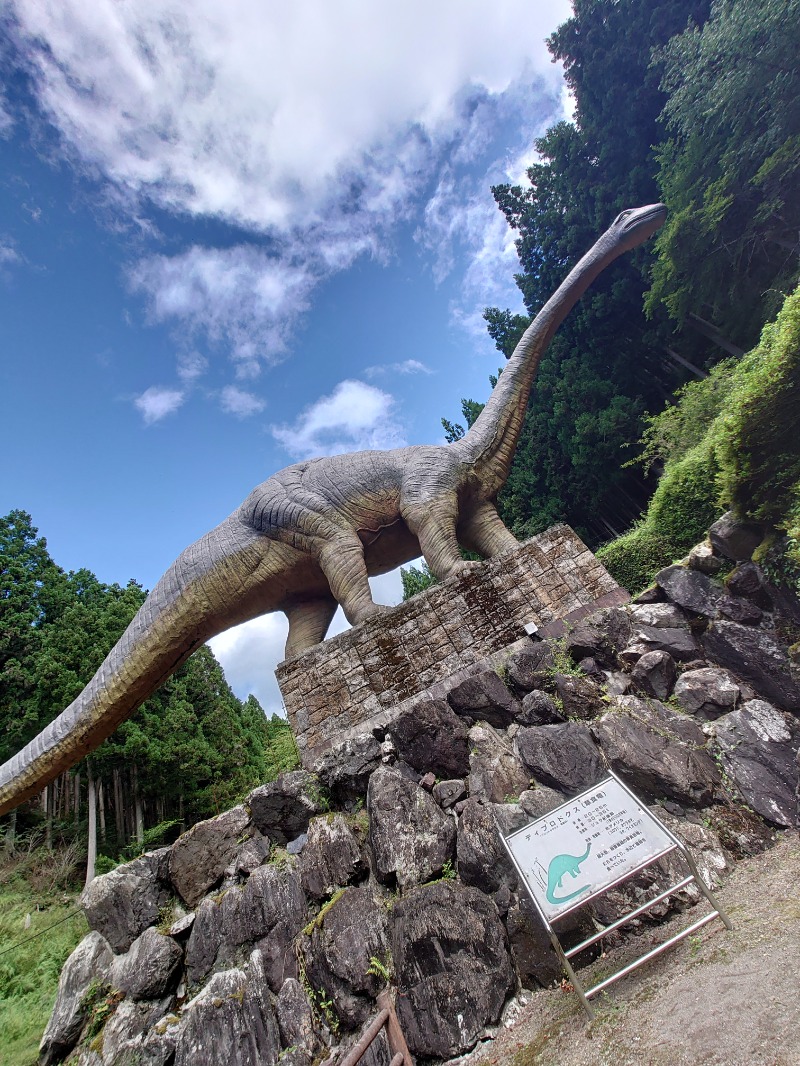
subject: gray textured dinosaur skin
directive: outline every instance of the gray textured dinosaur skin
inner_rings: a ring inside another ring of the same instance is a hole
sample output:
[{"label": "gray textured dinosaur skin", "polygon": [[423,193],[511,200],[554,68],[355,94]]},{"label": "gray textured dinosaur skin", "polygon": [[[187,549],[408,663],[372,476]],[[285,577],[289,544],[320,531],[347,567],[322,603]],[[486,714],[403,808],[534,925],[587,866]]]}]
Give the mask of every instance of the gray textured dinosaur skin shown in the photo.
[{"label": "gray textured dinosaur skin", "polygon": [[478,419],[465,436],[455,443],[324,457],[286,467],[255,488],[237,511],[183,552],[156,585],[134,619],[80,695],[24,749],[0,768],[0,814],[13,809],[95,748],[209,638],[237,624],[274,610],[284,610],[290,622],[285,655],[291,657],[323,640],[338,602],[353,625],[389,609],[372,601],[367,576],[385,572],[422,554],[436,577],[446,579],[475,564],[461,559],[459,544],[490,558],[518,544],[499,519],[494,501],[509,472],[538,363],[559,324],[593,279],[619,255],[642,243],[664,223],[665,209],[658,204],[622,212],[571,272],[525,332]]}]

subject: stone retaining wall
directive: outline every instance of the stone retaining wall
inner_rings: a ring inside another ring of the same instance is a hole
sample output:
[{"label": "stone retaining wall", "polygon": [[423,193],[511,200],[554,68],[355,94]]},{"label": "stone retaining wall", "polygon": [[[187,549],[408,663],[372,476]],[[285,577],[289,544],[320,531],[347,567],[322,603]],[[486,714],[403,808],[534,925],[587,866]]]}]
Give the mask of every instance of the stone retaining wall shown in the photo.
[{"label": "stone retaining wall", "polygon": [[628,595],[569,527],[561,524],[492,560],[487,560],[464,577],[439,584],[398,606],[391,612],[338,635],[279,665],[276,672],[290,723],[306,766],[333,741],[352,728],[383,718],[385,712],[455,674],[461,674],[524,637],[526,624],[534,623],[545,637],[559,634],[566,621],[575,621],[596,608],[627,602]]}]

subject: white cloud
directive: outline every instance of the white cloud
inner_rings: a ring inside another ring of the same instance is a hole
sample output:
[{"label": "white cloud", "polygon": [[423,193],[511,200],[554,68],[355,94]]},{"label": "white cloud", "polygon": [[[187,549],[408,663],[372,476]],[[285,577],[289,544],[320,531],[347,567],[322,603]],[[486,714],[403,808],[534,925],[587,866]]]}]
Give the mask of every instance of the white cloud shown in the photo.
[{"label": "white cloud", "polygon": [[404,375],[419,374],[430,375],[435,372],[419,360],[409,358],[401,362],[375,365],[365,368],[364,372],[366,376],[373,377],[396,373]]},{"label": "white cloud", "polygon": [[241,419],[249,417],[262,411],[266,403],[252,393],[230,384],[221,390],[221,406],[223,411]]},{"label": "white cloud", "polygon": [[145,424],[149,425],[161,420],[168,415],[175,412],[185,402],[185,392],[178,390],[153,386],[134,399],[135,405],[143,415]]},{"label": "white cloud", "polygon": [[191,350],[178,355],[177,370],[178,375],[187,385],[193,383],[205,373],[208,367],[208,360],[197,351]]},{"label": "white cloud", "polygon": [[21,262],[22,258],[14,246],[14,241],[10,238],[0,237],[0,270],[17,263]]},{"label": "white cloud", "polygon": [[[283,714],[282,701],[274,673],[275,667],[283,660],[288,624],[284,615],[276,612],[235,627],[212,639],[209,644],[222,666],[229,684],[240,699],[245,699],[251,693],[256,696],[268,715],[274,713]],[[402,601],[402,585],[398,569],[390,573],[370,579],[373,595],[376,602],[394,605]],[[333,620],[328,635],[332,636],[349,628],[340,607]]]},{"label": "white cloud", "polygon": [[272,426],[272,435],[295,458],[309,458],[321,455],[369,449],[387,449],[405,446],[406,442],[402,426],[395,421],[393,396],[359,380],[348,380],[339,383],[330,395],[321,398],[304,410],[292,426]]},{"label": "white cloud", "polygon": [[231,349],[239,377],[251,377],[281,356],[293,326],[320,280],[350,265],[359,254],[386,255],[386,231],[400,219],[408,217],[414,199],[438,172],[443,157],[462,166],[484,150],[498,113],[520,97],[520,85],[537,85],[535,107],[541,107],[541,86],[556,98],[561,74],[550,62],[543,39],[570,11],[568,0],[536,5],[527,0],[411,0],[390,6],[365,0],[300,0],[293,4],[266,4],[257,0],[145,0],[122,4],[114,0],[12,0],[17,19],[16,40],[44,112],[62,135],[63,146],[75,164],[105,182],[109,201],[126,210],[139,233],[155,232],[146,216],[151,204],[189,219],[214,218],[260,237],[259,248],[191,248],[177,255],[146,258],[132,272],[133,283],[146,297],[153,321],[177,323]]}]

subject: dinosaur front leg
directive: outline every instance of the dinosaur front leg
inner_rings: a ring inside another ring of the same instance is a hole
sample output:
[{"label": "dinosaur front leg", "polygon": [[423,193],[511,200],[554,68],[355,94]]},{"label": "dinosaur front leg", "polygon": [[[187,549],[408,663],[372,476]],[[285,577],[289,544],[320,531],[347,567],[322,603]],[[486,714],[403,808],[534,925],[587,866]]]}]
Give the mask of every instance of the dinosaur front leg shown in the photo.
[{"label": "dinosaur front leg", "polygon": [[488,501],[482,501],[459,523],[458,532],[460,542],[467,548],[478,553],[485,558],[492,558],[502,553],[517,548],[520,544],[500,519],[495,505]]},{"label": "dinosaur front leg", "polygon": [[463,574],[479,564],[464,560],[461,555],[456,533],[458,514],[458,503],[456,495],[452,493],[427,501],[401,504],[401,514],[408,527],[417,538],[424,558],[431,572],[440,580]]},{"label": "dinosaur front leg", "polygon": [[323,641],[338,606],[337,601],[331,596],[291,604],[284,609],[289,622],[289,628],[284,655],[287,659],[295,656]]}]

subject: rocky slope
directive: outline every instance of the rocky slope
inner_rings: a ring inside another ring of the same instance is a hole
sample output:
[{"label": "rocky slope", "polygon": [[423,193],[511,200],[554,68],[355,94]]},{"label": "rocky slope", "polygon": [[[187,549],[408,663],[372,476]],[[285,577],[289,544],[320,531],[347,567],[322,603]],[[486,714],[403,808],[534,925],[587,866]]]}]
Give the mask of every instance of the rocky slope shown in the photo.
[{"label": "rocky slope", "polygon": [[[507,658],[499,674],[487,671],[455,686],[445,700],[425,699],[389,725],[388,735],[353,737],[325,754],[311,772],[297,770],[255,790],[243,805],[192,828],[174,844],[96,878],[83,897],[91,931],[65,965],[54,1011],[42,1040],[42,1063],[69,1061],[85,1066],[289,1063],[308,1066],[350,1046],[375,1012],[375,999],[387,982],[396,990],[396,1009],[408,1044],[416,1057],[446,1059],[462,1054],[487,1034],[523,989],[541,989],[560,979],[559,967],[497,839],[496,823],[509,832],[594,783],[611,767],[621,775],[689,845],[705,877],[715,886],[735,859],[769,847],[775,827],[797,827],[800,674],[787,648],[799,620],[794,607],[747,558],[755,545],[747,529],[724,518],[684,564],[667,568],[639,602],[592,615],[559,641],[533,641]],[[667,860],[597,904],[594,916],[605,922],[667,885],[671,872]],[[696,901],[688,889],[635,924],[638,929]],[[578,914],[570,934],[580,939],[590,916]],[[385,1045],[376,1044],[366,1061],[388,1062]],[[736,563],[723,583],[714,575]]]}]

